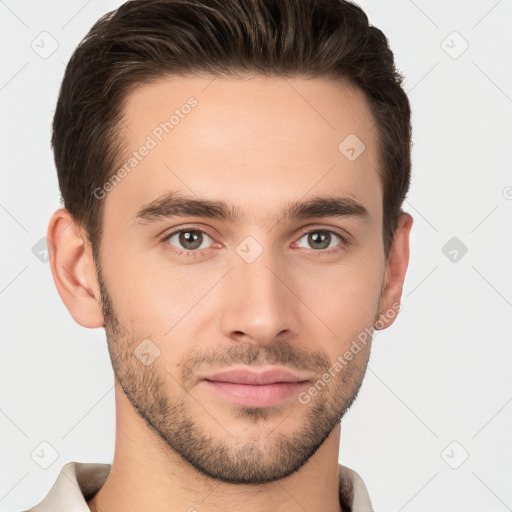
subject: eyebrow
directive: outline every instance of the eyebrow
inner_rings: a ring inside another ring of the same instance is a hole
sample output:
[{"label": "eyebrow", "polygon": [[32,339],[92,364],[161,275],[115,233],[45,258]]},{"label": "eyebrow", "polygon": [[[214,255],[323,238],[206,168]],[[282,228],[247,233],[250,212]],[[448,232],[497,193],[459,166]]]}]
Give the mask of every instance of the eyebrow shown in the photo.
[{"label": "eyebrow", "polygon": [[[224,201],[186,196],[178,192],[170,192],[143,206],[133,217],[133,224],[145,224],[174,217],[196,216],[234,223],[246,217],[245,211],[236,205]],[[323,218],[328,217],[356,217],[366,221],[370,221],[370,214],[364,206],[350,197],[315,197],[305,201],[294,201],[287,203],[275,219],[276,223],[279,219],[290,220],[302,220],[317,217]]]}]

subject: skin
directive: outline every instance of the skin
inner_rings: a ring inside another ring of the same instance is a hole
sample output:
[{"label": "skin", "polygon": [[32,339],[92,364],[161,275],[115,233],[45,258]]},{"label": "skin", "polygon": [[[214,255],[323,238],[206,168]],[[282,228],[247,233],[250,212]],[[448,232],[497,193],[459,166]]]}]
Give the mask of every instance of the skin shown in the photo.
[{"label": "skin", "polygon": [[[306,405],[295,395],[272,407],[253,408],[235,404],[205,386],[200,377],[235,366],[260,369],[278,365],[308,376],[311,386],[349,349],[356,336],[382,319],[379,328],[388,328],[396,317],[386,313],[400,302],[409,256],[409,236],[413,220],[409,214],[402,214],[388,260],[384,258],[382,234],[382,185],[378,174],[377,131],[363,93],[349,83],[320,78],[220,78],[204,77],[170,77],[140,87],[130,94],[124,108],[123,138],[127,155],[141,146],[155,127],[194,95],[199,104],[105,197],[104,226],[98,273],[85,233],[64,208],[54,212],[46,235],[57,249],[50,262],[57,289],[73,318],[84,327],[105,329],[116,380],[116,442],[112,470],[104,486],[88,504],[92,511],[269,511],[340,511],[337,469],[342,417],[357,395],[367,367],[372,342],[367,343]],[[169,218],[147,223],[133,223],[135,212],[171,189],[199,198],[226,200],[245,210],[245,218],[232,222],[195,216]],[[349,197],[361,203],[370,212],[367,220],[357,217],[336,217],[289,220],[278,215],[284,205],[292,201],[332,195]],[[172,249],[187,251],[184,239],[160,240],[179,229],[206,231],[194,257],[173,254]],[[349,161],[337,148],[346,135],[355,133],[367,148],[355,161]],[[235,250],[250,235],[263,249],[257,260],[248,263]],[[147,338],[160,350],[158,357],[146,366],[134,355],[139,344]],[[331,243],[313,245],[307,233],[329,230]],[[346,246],[336,233],[350,235]]]}]

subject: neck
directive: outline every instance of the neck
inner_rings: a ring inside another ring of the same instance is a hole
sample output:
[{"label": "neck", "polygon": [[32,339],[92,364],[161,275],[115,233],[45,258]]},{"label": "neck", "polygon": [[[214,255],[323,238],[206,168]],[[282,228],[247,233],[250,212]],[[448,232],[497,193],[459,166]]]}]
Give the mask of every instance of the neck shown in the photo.
[{"label": "neck", "polygon": [[285,478],[265,484],[255,485],[232,484],[215,480],[202,474],[171,449],[135,412],[116,382],[116,440],[114,458],[109,476],[100,490],[87,504],[92,512],[133,512],[150,509],[154,512],[194,512],[205,510],[210,512],[263,511],[283,512],[301,509],[311,512],[340,512],[338,473],[338,459],[340,436],[340,425],[338,424],[315,454],[299,470]]}]

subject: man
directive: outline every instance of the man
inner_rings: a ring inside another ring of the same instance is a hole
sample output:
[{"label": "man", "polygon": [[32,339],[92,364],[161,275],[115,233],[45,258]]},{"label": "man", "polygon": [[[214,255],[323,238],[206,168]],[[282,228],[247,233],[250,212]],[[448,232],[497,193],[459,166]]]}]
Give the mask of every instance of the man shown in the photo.
[{"label": "man", "polygon": [[64,206],[54,213],[48,227],[52,274],[60,295],[74,319],[85,328],[104,327],[115,376],[116,440],[113,464],[67,463],[44,501],[30,510],[149,511],[372,511],[371,499],[360,475],[339,463],[340,421],[357,396],[368,364],[373,331],[390,327],[398,313],[408,258],[412,217],[401,209],[410,181],[410,108],[385,37],[356,5],[338,0],[132,0],[98,20],[68,63],[55,113],[52,142]]}]

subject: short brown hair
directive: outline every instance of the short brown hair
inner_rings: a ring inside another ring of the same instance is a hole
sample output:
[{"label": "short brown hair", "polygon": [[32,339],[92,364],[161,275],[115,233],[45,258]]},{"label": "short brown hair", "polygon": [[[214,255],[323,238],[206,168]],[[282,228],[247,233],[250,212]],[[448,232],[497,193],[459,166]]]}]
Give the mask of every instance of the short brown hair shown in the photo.
[{"label": "short brown hair", "polygon": [[379,138],[380,175],[383,188],[383,233],[384,251],[387,259],[410,182],[411,142],[410,104],[402,86],[403,78],[395,67],[393,54],[382,31],[370,25],[367,16],[359,6],[343,0],[131,0],[99,18],[75,50],[66,68],[53,120],[52,145],[63,204],[78,224],[83,227],[94,250],[98,252],[102,234],[103,202],[93,195],[93,191],[104,184],[116,170],[121,157],[122,143],[119,133],[123,103],[131,91],[138,85],[173,74],[208,73],[215,75],[261,74],[269,76],[287,76],[328,77],[349,79],[364,92],[377,123]]}]

